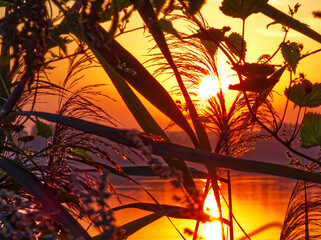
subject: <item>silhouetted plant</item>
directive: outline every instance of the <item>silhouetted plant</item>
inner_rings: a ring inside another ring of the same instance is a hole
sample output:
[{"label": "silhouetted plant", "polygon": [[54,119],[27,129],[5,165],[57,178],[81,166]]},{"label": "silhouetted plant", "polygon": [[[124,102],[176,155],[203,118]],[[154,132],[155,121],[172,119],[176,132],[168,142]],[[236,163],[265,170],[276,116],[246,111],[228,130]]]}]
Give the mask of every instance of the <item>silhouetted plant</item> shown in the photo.
[{"label": "silhouetted plant", "polygon": [[[321,35],[293,18],[301,5],[289,9],[289,15],[285,14],[268,4],[266,0],[253,1],[223,0],[220,9],[224,14],[242,21],[242,35],[232,31],[228,25],[218,30],[205,21],[200,12],[206,1],[182,0],[172,1],[122,1],[114,0],[70,1],[50,0],[46,1],[22,0],[15,1],[1,0],[0,4],[6,11],[0,22],[1,46],[0,61],[1,86],[0,135],[1,201],[0,206],[1,238],[9,239],[93,239],[77,220],[82,215],[91,221],[101,232],[97,239],[119,239],[130,235],[163,216],[197,220],[192,238],[197,239],[199,222],[210,220],[202,211],[205,197],[209,189],[213,188],[222,229],[222,238],[225,239],[224,224],[231,224],[232,219],[224,219],[222,215],[218,178],[228,169],[262,173],[298,179],[302,181],[296,186],[290,201],[281,239],[318,238],[318,233],[313,231],[319,224],[319,195],[307,193],[316,187],[312,183],[321,183],[318,157],[311,157],[294,148],[299,132],[303,149],[321,145],[320,134],[321,115],[307,110],[321,105],[319,83],[312,84],[302,73],[295,75],[300,60],[318,52],[304,53],[303,45],[287,40],[287,33],[291,28],[321,43]],[[261,12],[281,24],[285,34],[279,46],[271,56],[263,53],[257,62],[249,63],[246,58],[247,47],[245,30],[246,20],[251,14]],[[102,84],[84,84],[82,75],[90,67],[102,67],[107,74],[144,133],[132,132],[116,128],[117,121],[96,101],[98,96],[110,101],[102,90]],[[126,168],[121,168],[111,152],[127,158],[132,154],[144,160],[151,168],[136,167],[133,175],[152,174],[171,180],[184,194],[184,206],[161,204],[136,181],[126,174]],[[217,51],[223,54],[240,82],[229,86],[230,90],[239,91],[231,107],[227,108],[223,89],[207,100],[207,108],[202,108],[192,89],[199,84],[200,78],[207,75],[216,76],[220,81]],[[132,54],[116,41],[117,36],[137,29],[127,29],[133,12],[138,12],[142,19],[142,29],[149,33],[155,42],[158,53],[150,55],[148,63],[157,68],[153,76]],[[249,150],[257,138],[275,138],[293,153],[312,163],[306,165],[288,153],[290,163],[304,170],[237,158]],[[118,195],[107,175],[106,170],[135,183],[147,193],[154,203],[134,203],[110,209],[108,203],[110,193]],[[189,148],[170,143],[166,133],[152,116],[132,88],[136,90],[189,136],[195,148]],[[132,207],[152,212],[146,216],[122,226],[122,231],[116,226],[111,212]],[[285,71],[290,71],[289,87],[284,91],[287,98],[284,112],[280,114],[274,110],[273,89]],[[204,165],[208,171],[204,196],[196,187],[193,176],[186,162],[194,162]],[[292,132],[287,135],[281,131],[290,101],[298,108],[297,121]],[[58,83],[52,81],[49,74],[57,62],[69,63],[66,79]],[[35,112],[48,95],[57,101],[57,109],[51,113]],[[166,76],[177,81],[177,86],[173,92],[166,90],[157,78]],[[190,27],[189,33],[178,31],[171,22],[182,21]],[[206,130],[211,130],[219,136],[213,151]],[[21,130],[31,122],[35,125],[34,132],[29,133]],[[285,63],[273,63],[275,55],[280,51]],[[40,139],[44,141],[37,149],[33,148],[32,142]],[[266,135],[259,135],[252,130],[264,129]],[[179,101],[172,100],[176,93],[182,97]],[[55,126],[49,125],[39,119],[54,122]],[[90,206],[92,200],[96,201],[97,209]],[[108,26],[108,31],[101,24],[106,22]],[[71,184],[73,180],[77,190],[73,189]],[[69,55],[70,48],[76,49]],[[167,166],[161,164],[163,159]]]}]

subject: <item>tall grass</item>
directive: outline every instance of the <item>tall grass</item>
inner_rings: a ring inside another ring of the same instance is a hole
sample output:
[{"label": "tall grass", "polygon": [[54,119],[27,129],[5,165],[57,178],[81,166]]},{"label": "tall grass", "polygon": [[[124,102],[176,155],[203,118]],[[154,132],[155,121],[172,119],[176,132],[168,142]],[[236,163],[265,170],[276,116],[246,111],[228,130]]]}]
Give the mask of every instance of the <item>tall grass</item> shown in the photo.
[{"label": "tall grass", "polygon": [[[262,173],[301,180],[294,189],[280,239],[295,239],[302,236],[316,240],[319,236],[314,230],[318,225],[319,194],[310,190],[321,183],[319,172],[319,159],[304,154],[294,148],[296,136],[301,132],[302,147],[307,148],[320,145],[318,127],[320,116],[308,114],[300,121],[307,108],[319,106],[319,85],[310,83],[302,74],[295,76],[297,64],[311,53],[303,54],[301,45],[287,40],[287,33],[291,28],[319,42],[321,36],[306,25],[293,18],[299,8],[299,4],[290,9],[289,15],[282,13],[264,1],[238,1],[224,0],[220,9],[224,14],[242,20],[242,35],[232,32],[228,26],[218,29],[206,22],[200,11],[206,1],[115,1],[70,1],[48,0],[7,1],[3,0],[1,4],[5,12],[0,21],[1,31],[1,104],[0,117],[1,167],[0,235],[2,239],[123,239],[162,217],[167,217],[182,239],[186,239],[170,218],[194,219],[196,224],[192,238],[197,239],[199,222],[209,221],[209,216],[203,213],[203,205],[207,193],[212,187],[219,213],[217,220],[221,223],[222,240],[226,238],[225,224],[232,228],[233,220],[224,218],[220,199],[221,193],[218,181],[226,171],[233,170]],[[259,11],[282,25],[285,32],[284,39],[273,55],[264,55],[255,63],[246,62],[246,38],[244,30],[248,16]],[[105,107],[111,99],[103,92],[102,84],[87,84],[83,75],[90,67],[100,67],[106,72],[122,99],[141,128],[142,132],[117,129],[117,122]],[[231,106],[227,106],[225,93],[221,90],[208,99],[206,108],[202,108],[191,90],[200,82],[200,77],[210,75],[219,78],[218,52],[222,53],[239,80],[238,84],[230,85],[230,89],[239,91]],[[155,43],[156,54],[150,54],[148,64],[157,69],[154,75],[127,49],[117,42],[117,36],[136,31],[127,27],[134,11],[139,14],[143,27]],[[251,149],[258,138],[273,138],[295,154],[312,163],[306,165],[289,152],[288,156],[297,168],[242,159],[242,155]],[[171,180],[177,190],[182,192],[186,200],[182,207],[179,202],[174,205],[161,203],[129,175],[154,175]],[[120,198],[106,171],[134,183],[147,193],[152,202],[133,203],[110,209],[108,202],[111,193]],[[188,135],[195,147],[191,148],[171,143],[165,131],[138,96],[134,89]],[[286,68],[290,73],[289,87],[285,92],[287,99],[284,113],[279,114],[274,110],[273,90]],[[121,226],[116,226],[113,211],[132,208],[150,211],[148,215]],[[291,134],[287,135],[281,132],[290,101],[299,106],[297,122]],[[194,162],[206,167],[208,173],[200,173],[207,178],[204,194],[197,188],[187,162]],[[60,70],[54,68],[56,62],[63,62],[69,66],[64,81],[53,82],[49,73]],[[148,167],[121,168],[115,155],[135,163],[136,159],[141,159]],[[178,83],[173,92],[165,89],[158,79],[167,75]],[[85,219],[100,231],[99,236],[91,236],[77,220]],[[41,105],[50,106],[44,102],[49,97],[57,102],[55,111],[37,111]],[[171,22],[182,21],[191,28],[188,33],[175,29]],[[218,134],[218,141],[211,144],[207,135],[208,130]],[[280,49],[285,63],[272,62]],[[34,133],[21,130],[31,124],[35,124]],[[266,135],[256,135],[252,130],[265,129]],[[36,141],[41,139],[43,144],[33,148]],[[98,97],[105,100],[103,104],[97,101]],[[180,102],[173,100],[179,94]],[[233,217],[233,208],[227,207]],[[76,50],[69,54],[71,48]]]}]

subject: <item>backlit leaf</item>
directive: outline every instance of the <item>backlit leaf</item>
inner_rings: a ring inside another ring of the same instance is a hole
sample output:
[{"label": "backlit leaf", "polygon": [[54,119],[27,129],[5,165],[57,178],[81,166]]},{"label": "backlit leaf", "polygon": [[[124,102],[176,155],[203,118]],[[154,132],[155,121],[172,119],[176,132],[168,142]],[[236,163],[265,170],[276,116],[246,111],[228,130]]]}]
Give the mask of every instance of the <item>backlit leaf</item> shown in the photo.
[{"label": "backlit leaf", "polygon": [[315,146],[321,146],[321,115],[317,113],[308,112],[305,116],[303,120],[303,124],[301,130],[301,141],[302,139],[301,148],[303,148],[308,149]]},{"label": "backlit leaf", "polygon": [[44,137],[44,138],[48,138],[52,136],[52,131],[50,127],[46,124],[40,121],[38,121],[37,120],[36,125],[38,131],[38,135]]},{"label": "backlit leaf", "polygon": [[169,33],[175,36],[180,39],[181,38],[177,31],[176,30],[173,26],[172,22],[167,20],[163,18],[158,21],[158,25],[162,31],[163,30],[165,32]]},{"label": "backlit leaf", "polygon": [[224,14],[235,18],[240,18],[244,20],[250,15],[254,13],[258,13],[261,9],[263,5],[264,5],[269,1],[267,0],[223,0],[220,9]]},{"label": "backlit leaf", "polygon": [[321,85],[320,83],[312,84],[309,80],[305,80],[300,83],[294,85],[290,88],[286,88],[285,93],[285,94],[296,106],[303,107],[317,107],[321,105]]},{"label": "backlit leaf", "polygon": [[[228,47],[233,53],[240,57],[242,55],[242,59],[243,58],[245,57],[246,49],[246,43],[240,34],[234,32],[229,35],[226,40],[225,40]],[[242,50],[242,54],[241,53]]]},{"label": "backlit leaf", "polygon": [[321,35],[317,32],[311,29],[308,25],[303,23],[284,13],[280,11],[272,6],[268,4],[264,4],[260,11],[265,15],[271,18],[276,22],[287,26],[301,33],[318,42],[321,43]]},{"label": "backlit leaf", "polygon": [[293,72],[295,73],[296,69],[300,56],[300,50],[302,49],[302,45],[297,44],[299,43],[291,42],[285,42],[287,43],[282,43],[281,47],[281,51],[284,59],[290,66],[291,67]]},{"label": "backlit leaf", "polygon": [[[156,140],[145,135],[137,133],[142,140],[153,149],[153,154],[165,157],[170,157],[174,159],[187,161],[210,166],[213,167],[218,167],[241,171],[258,173],[284,177],[317,183],[321,183],[321,175],[281,165],[233,157],[222,155],[207,151],[195,149],[164,141]],[[137,146],[127,137],[130,132],[122,129],[118,129],[70,117],[41,112],[20,112],[19,115],[31,115],[43,118],[49,121],[69,126],[88,133],[92,133],[118,143],[126,145],[130,147],[137,148]]]},{"label": "backlit leaf", "polygon": [[83,159],[89,160],[93,160],[91,156],[89,155],[88,154],[85,150],[77,148],[74,148],[70,151],[74,154],[79,157]]},{"label": "backlit leaf", "polygon": [[216,54],[218,48],[217,43],[216,45],[213,41],[205,40],[201,39],[201,41],[204,46],[210,55],[213,56]]}]

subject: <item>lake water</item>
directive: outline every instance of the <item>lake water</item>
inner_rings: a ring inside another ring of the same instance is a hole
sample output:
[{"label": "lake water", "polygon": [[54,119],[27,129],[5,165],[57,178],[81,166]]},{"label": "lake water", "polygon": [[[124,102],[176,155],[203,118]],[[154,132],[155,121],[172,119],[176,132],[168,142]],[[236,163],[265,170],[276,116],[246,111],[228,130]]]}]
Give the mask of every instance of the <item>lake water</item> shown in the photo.
[{"label": "lake water", "polygon": [[[232,194],[233,212],[237,220],[246,232],[249,234],[265,225],[267,229],[255,235],[251,236],[251,240],[273,240],[279,239],[282,223],[285,216],[287,206],[291,193],[296,181],[277,177],[255,174],[246,174],[238,172],[231,172],[232,186]],[[163,217],[132,235],[127,239],[152,240],[171,240],[182,239],[167,218]],[[160,180],[156,178],[138,178],[139,182],[161,203],[172,204],[177,204],[173,198],[173,194],[179,194],[177,191],[169,182]],[[135,198],[137,201],[148,202],[153,202],[147,194],[138,187],[133,184],[123,183],[116,186],[119,193]],[[130,209],[118,211],[115,215],[117,219],[117,224],[121,225],[148,214],[148,212]],[[172,219],[176,227],[183,233],[185,228],[193,229],[196,221]],[[238,226],[234,222],[234,235],[235,239],[246,239]],[[120,198],[124,204],[136,201],[121,196]],[[119,205],[119,202],[114,199],[109,203],[113,206]],[[201,187],[205,183],[201,180],[197,180],[197,185]],[[222,191],[226,196],[226,187],[222,183]],[[212,237],[205,239],[220,239],[211,233]],[[223,207],[223,212],[227,213],[227,209]],[[188,239],[192,239],[188,235],[184,235]],[[201,227],[200,233],[203,231]]]}]

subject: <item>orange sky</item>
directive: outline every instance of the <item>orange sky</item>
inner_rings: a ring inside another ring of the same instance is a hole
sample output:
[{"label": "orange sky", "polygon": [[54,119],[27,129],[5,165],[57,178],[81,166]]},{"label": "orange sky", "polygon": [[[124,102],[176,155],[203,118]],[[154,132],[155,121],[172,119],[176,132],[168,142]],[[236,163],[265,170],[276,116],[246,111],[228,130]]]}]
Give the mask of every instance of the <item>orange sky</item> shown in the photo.
[{"label": "orange sky", "polygon": [[[281,32],[281,25],[278,24],[271,26],[267,29],[265,26],[273,21],[262,14],[256,14],[251,16],[246,20],[245,39],[247,43],[247,49],[246,62],[256,62],[257,58],[262,54],[272,54],[282,40],[283,36],[283,32]],[[119,102],[105,101],[102,104],[108,113],[109,113],[121,123],[120,128],[139,128],[137,124],[125,105],[119,97],[104,71],[101,69],[94,68],[86,72],[86,79],[91,82],[105,83],[110,84],[104,88],[106,94],[116,99]],[[218,8],[221,4],[219,0],[207,0],[206,5],[202,8],[202,13],[211,27],[220,28],[224,26],[232,26],[231,32],[241,32],[241,20],[228,17],[223,15]],[[142,62],[146,60],[147,49],[153,45],[147,41],[146,35],[144,36],[142,31],[136,31],[132,33],[120,36],[117,40]],[[321,32],[321,20],[314,19],[311,12],[315,10],[321,9],[321,2],[318,0],[305,0],[299,10],[295,17],[301,21],[308,24],[316,31]],[[314,82],[319,81],[320,70],[319,61],[321,52],[300,62],[297,72],[302,72],[306,73],[308,79]],[[288,36],[288,40],[304,44],[303,52],[310,52],[321,47],[319,43],[309,39],[301,34],[291,30]],[[286,13],[288,12],[288,5],[293,6],[298,2],[294,0],[269,0],[270,4]],[[145,101],[147,109],[151,109],[153,115],[163,128],[170,122],[164,116],[148,103]],[[275,90],[283,95],[285,87],[288,85],[288,73],[285,73],[281,80],[276,86]],[[224,64],[227,60],[219,55],[218,61],[219,71],[225,76],[234,72],[228,73],[228,65]],[[275,107],[278,112],[283,111],[284,97],[275,94]],[[134,15],[129,24],[128,29],[142,26],[142,22],[139,16]],[[278,64],[282,64],[282,58],[279,53],[273,63]],[[167,89],[175,84],[175,80],[164,83]],[[231,99],[234,94],[226,93],[227,99]],[[54,76],[60,77],[62,72],[54,73]],[[293,119],[295,115],[290,114],[288,120]],[[293,104],[289,107],[293,110]],[[314,112],[319,109],[313,109]]]}]

